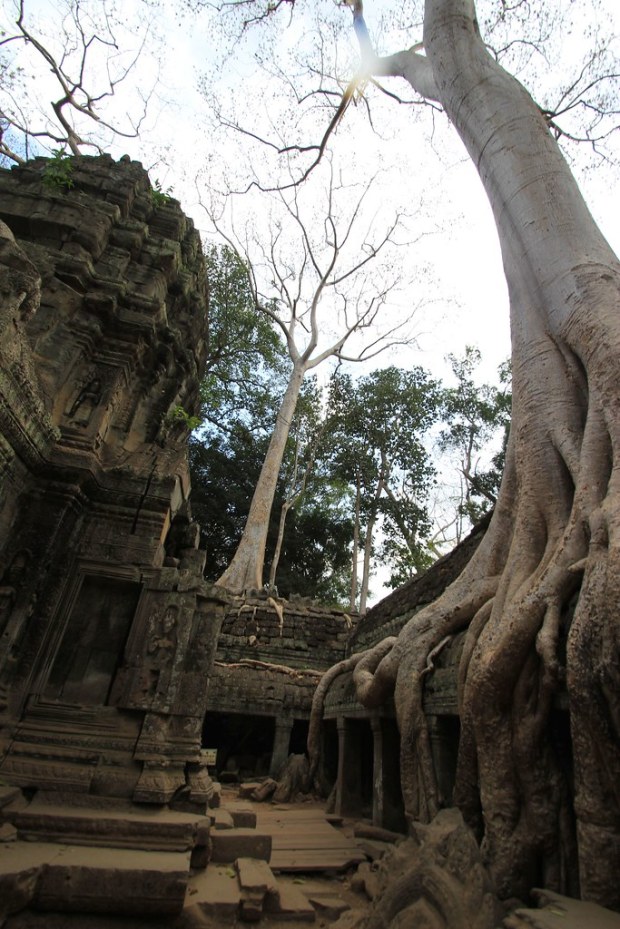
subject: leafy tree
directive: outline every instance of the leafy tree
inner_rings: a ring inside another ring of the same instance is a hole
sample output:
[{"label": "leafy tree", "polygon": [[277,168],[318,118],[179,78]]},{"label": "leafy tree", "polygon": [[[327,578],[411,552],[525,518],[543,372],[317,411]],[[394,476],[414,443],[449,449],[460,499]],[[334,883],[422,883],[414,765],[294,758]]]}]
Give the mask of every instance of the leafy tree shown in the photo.
[{"label": "leafy tree", "polygon": [[[292,502],[290,478],[300,460],[305,468],[308,448],[299,449],[297,439],[306,426],[302,419],[315,419],[319,413],[312,403],[319,398],[311,382],[303,391],[299,411],[295,416],[276,491],[266,542],[267,561],[272,560],[280,546],[276,573],[272,579],[282,597],[297,594],[329,602],[342,602],[346,594],[349,569],[349,546],[352,530],[350,517],[342,502],[344,490],[334,485],[321,460],[321,448],[311,449],[312,465],[307,474],[303,490]],[[201,544],[207,552],[206,578],[214,582],[230,562],[242,536],[255,486],[260,472],[261,460],[269,440],[269,428],[254,422],[238,423],[224,434],[214,434],[209,438],[194,438],[190,444],[190,461],[192,476],[192,509],[201,526]],[[279,515],[286,507],[288,518],[284,523]]]},{"label": "leafy tree", "polygon": [[[428,565],[429,554],[423,543],[431,528],[425,502],[435,473],[423,441],[424,435],[439,415],[441,396],[438,385],[419,366],[407,371],[391,366],[353,381],[350,377],[341,376],[333,386],[338,406],[336,463],[340,473],[350,482],[356,528],[356,540],[363,541],[363,568],[359,591],[359,609],[363,614],[366,609],[376,528],[381,526],[386,539],[382,547],[382,555],[394,561],[396,571]],[[356,568],[358,552],[354,544],[351,595],[352,606],[357,594]]]},{"label": "leafy tree", "polygon": [[[510,381],[510,366],[507,362],[499,368],[500,387],[475,382],[474,373],[481,361],[480,350],[468,345],[462,357],[448,356],[457,384],[443,391],[444,417],[447,423],[440,436],[439,447],[443,450],[453,450],[459,455],[459,469],[462,477],[461,494],[457,517],[461,527],[463,518],[473,525],[496,503],[505,461],[505,451],[509,434],[511,402]],[[481,469],[479,456],[499,431],[502,437],[501,447],[492,457],[489,468]],[[457,541],[461,534],[458,530]]]},{"label": "leafy tree", "polygon": [[[461,138],[484,186],[496,223],[509,293],[512,336],[512,419],[503,481],[486,536],[462,574],[436,602],[412,616],[395,641],[387,640],[360,659],[355,678],[359,700],[374,707],[393,695],[401,734],[401,780],[408,821],[427,820],[438,812],[439,796],[423,709],[423,683],[429,657],[447,637],[466,631],[459,678],[461,733],[454,799],[482,841],[482,853],[501,896],[523,896],[538,882],[619,908],[616,861],[620,859],[620,802],[617,791],[620,735],[619,537],[620,489],[618,479],[620,384],[620,318],[618,314],[620,264],[595,224],[557,144],[565,109],[575,113],[583,98],[586,125],[581,135],[593,139],[607,120],[607,140],[613,128],[613,106],[589,106],[583,73],[591,77],[589,89],[601,90],[604,82],[586,69],[561,95],[566,107],[540,106],[522,84],[503,68],[492,46],[494,24],[505,21],[510,5],[502,3],[489,23],[477,18],[475,0],[425,0],[422,46],[411,36],[402,51],[379,57],[364,24],[361,0],[352,4],[360,45],[360,67],[325,134],[332,132],[360,84],[394,77],[406,81],[417,98],[442,109]],[[554,699],[563,686],[568,694],[574,775],[571,779],[552,735]],[[530,13],[530,4],[513,3],[516,14]],[[310,152],[319,162],[327,137]]]},{"label": "leafy tree", "polygon": [[255,434],[268,433],[273,429],[276,409],[285,391],[287,375],[286,349],[268,317],[257,310],[248,279],[248,269],[237,254],[227,245],[211,245],[205,250],[209,288],[209,317],[206,370],[201,385],[201,409],[206,435],[210,436],[232,431],[236,425],[243,424]]}]

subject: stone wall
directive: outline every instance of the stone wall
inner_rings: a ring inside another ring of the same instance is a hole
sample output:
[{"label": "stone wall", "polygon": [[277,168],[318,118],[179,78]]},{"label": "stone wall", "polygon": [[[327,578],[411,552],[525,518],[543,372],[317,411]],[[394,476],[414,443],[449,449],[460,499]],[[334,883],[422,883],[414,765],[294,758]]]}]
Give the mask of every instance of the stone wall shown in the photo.
[{"label": "stone wall", "polygon": [[146,173],[138,163],[104,157],[72,159],[71,188],[47,185],[44,158],[0,174],[0,691],[0,774],[17,784],[113,794],[163,802],[192,780],[199,795],[201,730],[206,704],[205,685],[223,612],[222,596],[203,582],[204,555],[197,550],[198,530],[190,515],[186,416],[196,405],[207,330],[207,282],[199,235],[174,200],[154,196]]}]

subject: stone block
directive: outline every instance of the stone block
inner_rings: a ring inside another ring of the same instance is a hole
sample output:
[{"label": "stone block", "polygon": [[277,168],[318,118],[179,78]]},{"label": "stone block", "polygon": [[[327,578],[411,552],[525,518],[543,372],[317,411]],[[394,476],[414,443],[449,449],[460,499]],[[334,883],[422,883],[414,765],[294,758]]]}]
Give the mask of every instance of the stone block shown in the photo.
[{"label": "stone block", "polygon": [[234,862],[237,858],[252,858],[270,861],[272,846],[272,836],[258,833],[253,829],[233,829],[231,830],[214,830],[211,834],[211,860],[220,863]]},{"label": "stone block", "polygon": [[248,782],[239,785],[238,793],[238,797],[242,799],[250,799],[252,795],[256,790],[260,788],[261,784],[257,782]]},{"label": "stone block", "polygon": [[19,788],[8,785],[0,784],[0,810],[1,810],[10,805],[14,807],[15,805],[25,806],[27,802],[23,796],[21,791]]},{"label": "stone block", "polygon": [[332,919],[336,919],[345,912],[351,909],[350,905],[342,898],[335,894],[312,892],[306,892],[307,898],[320,916]]},{"label": "stone block", "polygon": [[214,811],[210,815],[212,825],[215,830],[225,830],[234,828],[235,824],[232,816],[227,809],[220,808]]},{"label": "stone block", "polygon": [[238,808],[227,808],[232,818],[235,827],[240,828],[256,828],[257,816],[253,810],[240,807]]},{"label": "stone block", "polygon": [[[241,896],[241,892],[235,871],[232,867],[220,866],[211,863],[207,870],[190,878],[184,913],[186,917],[195,908],[210,917],[225,918],[229,920],[238,914]],[[193,925],[193,921],[188,924]]]},{"label": "stone block", "polygon": [[37,884],[33,905],[36,909],[100,913],[119,915],[161,915],[172,916],[180,913],[183,907],[189,874],[190,852],[147,852],[114,848],[90,848],[87,855],[81,847],[60,846],[56,855],[41,871]]},{"label": "stone block", "polygon": [[37,795],[27,809],[6,815],[16,827],[20,837],[31,841],[58,842],[69,845],[92,845],[108,847],[140,849],[151,851],[185,851],[197,844],[206,845],[208,841],[209,821],[207,817],[154,808],[140,808],[124,801],[111,801],[107,798],[85,797],[82,802],[70,807],[63,794],[44,794],[40,799]]},{"label": "stone block", "polygon": [[265,898],[264,913],[274,920],[292,920],[308,922],[314,922],[316,918],[316,911],[307,898],[296,886],[280,883],[278,897],[270,896]]},{"label": "stone block", "polygon": [[48,846],[33,846],[29,843],[12,842],[0,845],[0,926],[6,917],[30,905],[35,896],[37,881],[49,855],[57,853],[57,848]]},{"label": "stone block", "polygon": [[378,859],[394,846],[385,842],[364,838],[358,838],[355,843],[372,862]]},{"label": "stone block", "polygon": [[0,826],[0,843],[4,843],[13,841],[17,839],[17,829],[10,823],[5,823]]},{"label": "stone block", "polygon": [[221,784],[214,781],[213,786],[213,792],[211,796],[208,801],[208,807],[212,809],[216,809],[220,807],[221,803]]},{"label": "stone block", "polygon": [[261,893],[264,897],[267,893],[274,894],[278,894],[278,885],[274,875],[266,861],[258,859],[246,858],[240,858],[236,860],[235,865],[241,890],[251,892],[256,894]]}]

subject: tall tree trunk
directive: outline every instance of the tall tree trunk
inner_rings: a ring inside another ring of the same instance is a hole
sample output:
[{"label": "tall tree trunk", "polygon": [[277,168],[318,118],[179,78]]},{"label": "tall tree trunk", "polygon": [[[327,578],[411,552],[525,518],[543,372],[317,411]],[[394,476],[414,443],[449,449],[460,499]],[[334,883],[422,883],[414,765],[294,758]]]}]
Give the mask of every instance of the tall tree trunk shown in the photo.
[{"label": "tall tree trunk", "polygon": [[275,587],[276,576],[280,558],[287,516],[293,502],[292,500],[285,500],[281,508],[279,521],[277,538],[269,574],[269,586],[272,591]]},{"label": "tall tree trunk", "polygon": [[[429,653],[447,636],[467,628],[459,675],[461,730],[455,798],[481,837],[484,855],[502,896],[525,896],[534,883],[583,896],[620,909],[617,863],[620,859],[620,346],[620,264],[598,230],[538,107],[521,85],[491,58],[478,35],[473,0],[426,0],[423,75],[427,89],[430,65],[436,93],[480,173],[497,225],[510,298],[513,356],[513,413],[503,481],[490,527],[470,564],[439,600],[410,619],[390,651],[364,657],[355,673],[359,697],[368,707],[378,704],[393,690],[401,737],[401,779],[408,819],[429,819],[438,809],[438,796],[422,702],[423,679]],[[574,777],[566,769],[566,747],[558,747],[552,719],[556,694],[565,682],[568,691]],[[403,71],[415,88],[417,62]]]},{"label": "tall tree trunk", "polygon": [[[551,748],[549,714],[561,674],[566,673],[570,704],[581,888],[584,895],[620,905],[617,879],[610,876],[620,860],[620,697],[617,575],[619,510],[617,455],[620,426],[620,315],[620,266],[592,219],[575,182],[539,110],[525,90],[490,58],[477,33],[471,0],[433,0],[425,24],[425,45],[444,105],[478,169],[495,216],[510,295],[513,354],[513,466],[519,486],[509,531],[498,518],[489,533],[510,538],[510,553],[488,619],[476,640],[462,690],[463,715],[472,729],[474,745],[462,754],[461,771],[478,769],[484,820],[484,848],[501,886],[509,890],[519,865],[527,883],[542,878],[561,881],[566,868],[558,841],[566,821],[566,776]],[[582,576],[583,583],[572,623],[569,602]],[[568,638],[565,672],[559,645],[563,632]],[[460,787],[465,802],[475,803],[469,783]],[[536,873],[538,861],[546,859],[542,875]]]},{"label": "tall tree trunk", "polygon": [[253,496],[243,536],[231,563],[216,583],[235,593],[240,593],[249,588],[260,588],[263,583],[263,573],[265,550],[270,517],[276,490],[278,478],[291,425],[306,369],[305,365],[299,363],[294,366],[278,413],[274,430]]},{"label": "tall tree trunk", "polygon": [[358,473],[356,489],[355,508],[352,554],[351,583],[349,608],[352,613],[356,610],[357,600],[358,572],[359,543],[360,537],[360,507],[361,491],[360,478]]},{"label": "tall tree trunk", "polygon": [[370,569],[373,535],[377,516],[379,501],[384,488],[384,475],[382,471],[377,482],[373,502],[367,524],[364,551],[363,569],[360,596],[360,604],[359,611],[362,616],[367,612],[367,602],[370,578]]}]

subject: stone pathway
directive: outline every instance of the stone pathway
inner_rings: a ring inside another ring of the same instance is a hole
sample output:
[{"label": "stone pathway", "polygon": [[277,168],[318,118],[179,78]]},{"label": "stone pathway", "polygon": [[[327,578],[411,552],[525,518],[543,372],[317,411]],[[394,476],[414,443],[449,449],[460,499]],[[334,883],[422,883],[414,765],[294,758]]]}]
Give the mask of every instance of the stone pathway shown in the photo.
[{"label": "stone pathway", "polygon": [[315,806],[303,809],[283,806],[261,808],[257,813],[257,830],[272,836],[272,850],[269,862],[271,869],[277,872],[343,872],[367,859],[357,844],[327,822],[323,810]]}]

